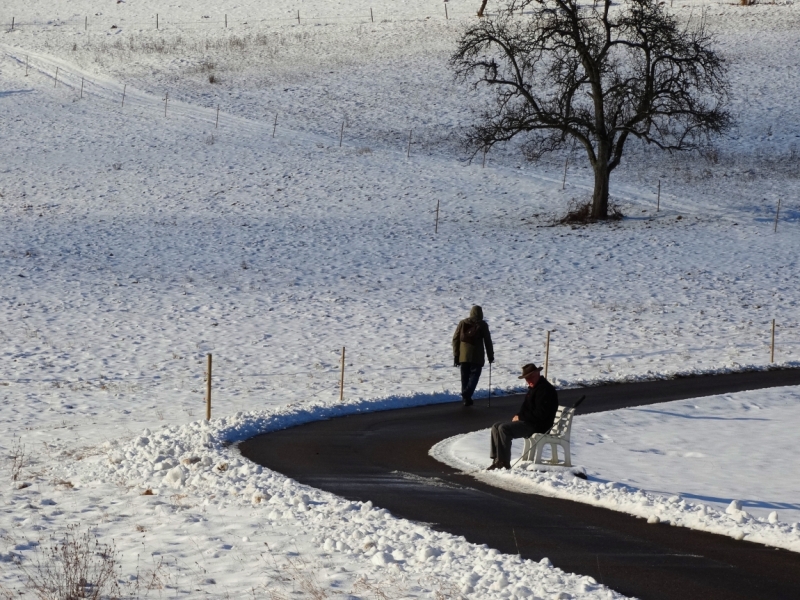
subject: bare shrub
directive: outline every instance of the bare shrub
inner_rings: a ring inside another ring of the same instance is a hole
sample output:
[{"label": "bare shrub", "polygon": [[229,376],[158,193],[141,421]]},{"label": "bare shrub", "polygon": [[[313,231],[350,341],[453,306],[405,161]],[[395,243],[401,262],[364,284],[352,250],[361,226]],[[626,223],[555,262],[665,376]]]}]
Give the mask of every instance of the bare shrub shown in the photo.
[{"label": "bare shrub", "polygon": [[9,457],[11,460],[11,473],[12,481],[17,481],[21,478],[21,474],[25,460],[25,449],[19,437],[17,437],[12,442],[11,452]]},{"label": "bare shrub", "polygon": [[28,588],[39,600],[65,600],[114,598],[121,598],[121,590],[118,582],[120,571],[115,544],[103,544],[91,532],[79,533],[76,525],[70,525],[62,541],[51,540],[50,545],[41,550],[38,550],[32,570],[27,570]]},{"label": "bare shrub", "polygon": [[[592,200],[579,201],[574,199],[568,204],[567,214],[563,217],[556,220],[555,224],[562,225],[586,225],[597,221],[592,215]],[[608,220],[616,221],[623,220],[624,216],[619,206],[609,201],[608,212]]]}]

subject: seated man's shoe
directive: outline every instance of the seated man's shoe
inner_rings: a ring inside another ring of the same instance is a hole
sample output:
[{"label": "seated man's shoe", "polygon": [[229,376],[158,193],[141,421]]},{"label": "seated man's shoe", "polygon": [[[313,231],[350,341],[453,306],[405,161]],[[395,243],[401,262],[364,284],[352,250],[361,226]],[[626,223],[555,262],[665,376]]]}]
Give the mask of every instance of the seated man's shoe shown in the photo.
[{"label": "seated man's shoe", "polygon": [[503,463],[500,461],[496,460],[486,469],[489,471],[499,469],[503,467]]},{"label": "seated man's shoe", "polygon": [[510,470],[511,468],[511,467],[510,463],[506,462],[502,464],[502,468],[507,469],[505,470]]}]

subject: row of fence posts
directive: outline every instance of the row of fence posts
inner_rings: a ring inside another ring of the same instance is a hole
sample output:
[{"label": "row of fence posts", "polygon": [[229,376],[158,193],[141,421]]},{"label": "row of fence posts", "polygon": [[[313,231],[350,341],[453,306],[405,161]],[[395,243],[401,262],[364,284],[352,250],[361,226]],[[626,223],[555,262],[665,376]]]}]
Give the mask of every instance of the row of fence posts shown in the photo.
[{"label": "row of fence posts", "polygon": [[[160,24],[159,13],[155,13],[155,26],[156,30],[160,30]],[[444,13],[446,20],[449,20],[449,14],[447,4],[447,0],[445,0],[444,9]],[[301,24],[301,15],[300,10],[296,10],[296,18],[298,25]],[[14,16],[12,16],[11,27],[10,26],[11,31],[14,31],[16,25]],[[375,23],[373,10],[370,6],[370,19],[371,23]],[[84,25],[84,30],[88,32],[88,16],[85,16]],[[227,14],[224,14],[224,28],[228,29],[228,21]],[[315,20],[314,16],[306,19],[309,20]],[[326,18],[322,17],[318,19],[324,20]]]},{"label": "row of fence posts", "polygon": [[[444,0],[444,15],[446,20],[449,20],[448,0]],[[160,30],[160,25],[159,14],[155,13],[155,26],[156,30]],[[298,25],[301,24],[301,17],[300,10],[297,10],[296,14],[296,18]],[[372,7],[370,7],[370,21],[374,24],[374,13]],[[84,30],[88,32],[88,16],[85,16],[84,26]],[[228,29],[228,21],[227,14],[224,14],[224,28]],[[11,31],[15,30],[15,17],[12,17],[11,26]],[[674,0],[670,0],[670,7],[672,7]],[[597,0],[595,0],[594,4],[595,8],[597,4]],[[524,13],[524,9],[520,13],[521,17]],[[323,20],[326,18],[324,17],[318,18]],[[308,18],[313,21],[314,17]]]},{"label": "row of fence posts", "polygon": [[[206,379],[206,420],[210,422],[211,416],[212,373],[212,355],[210,352],[207,356]],[[343,346],[341,352],[340,367],[339,390],[339,402],[343,404],[344,398],[345,368],[346,351],[346,347]],[[543,369],[545,379],[547,379],[549,371],[549,362],[551,331],[546,331],[545,354]],[[771,329],[770,363],[774,365],[775,349],[775,342],[776,320],[772,318]],[[489,406],[491,406],[492,385],[491,380],[491,364],[490,362],[489,381]]]}]

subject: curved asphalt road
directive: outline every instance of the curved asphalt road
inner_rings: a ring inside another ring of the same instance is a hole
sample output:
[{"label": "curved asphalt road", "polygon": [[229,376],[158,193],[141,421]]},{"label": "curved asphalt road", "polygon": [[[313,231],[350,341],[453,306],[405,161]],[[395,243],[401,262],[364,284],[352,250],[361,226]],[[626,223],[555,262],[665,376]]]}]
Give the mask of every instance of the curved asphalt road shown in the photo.
[{"label": "curved asphalt road", "polygon": [[[517,553],[514,534],[522,557],[537,560],[547,556],[562,570],[588,575],[626,595],[647,599],[692,600],[800,600],[800,554],[678,527],[646,524],[645,520],[579,503],[511,492],[488,486],[427,456],[432,445],[453,435],[485,428],[516,413],[522,396],[494,398],[490,409],[484,399],[468,410],[455,403],[363,414],[317,422],[252,438],[239,446],[244,457],[303,482],[353,500],[370,501],[396,515],[429,524],[439,530],[465,536],[470,542],[487,544],[505,553]],[[794,369],[616,385],[559,391],[560,403],[570,405],[583,393],[588,397],[578,410],[579,414],[709,395],[786,385],[800,385],[800,370]]]}]

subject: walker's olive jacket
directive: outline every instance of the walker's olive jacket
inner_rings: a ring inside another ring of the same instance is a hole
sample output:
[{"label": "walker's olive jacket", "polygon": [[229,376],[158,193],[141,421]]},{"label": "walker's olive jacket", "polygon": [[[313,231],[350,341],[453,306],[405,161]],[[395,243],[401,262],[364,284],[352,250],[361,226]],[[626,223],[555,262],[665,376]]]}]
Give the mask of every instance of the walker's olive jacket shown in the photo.
[{"label": "walker's olive jacket", "polygon": [[[470,312],[470,317],[459,322],[454,334],[452,344],[455,361],[459,363],[469,363],[484,367],[486,354],[490,363],[494,361],[494,354],[492,341],[488,325],[483,319],[483,314],[480,306],[473,306]],[[472,323],[476,322],[480,324],[480,332],[478,344],[469,344],[460,340],[462,329],[468,322]]]}]

